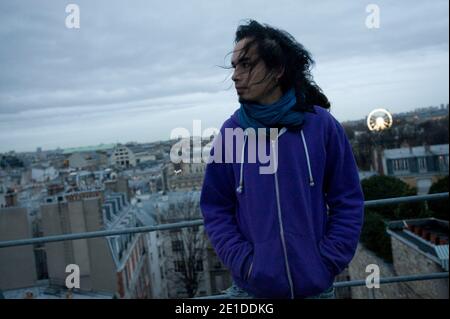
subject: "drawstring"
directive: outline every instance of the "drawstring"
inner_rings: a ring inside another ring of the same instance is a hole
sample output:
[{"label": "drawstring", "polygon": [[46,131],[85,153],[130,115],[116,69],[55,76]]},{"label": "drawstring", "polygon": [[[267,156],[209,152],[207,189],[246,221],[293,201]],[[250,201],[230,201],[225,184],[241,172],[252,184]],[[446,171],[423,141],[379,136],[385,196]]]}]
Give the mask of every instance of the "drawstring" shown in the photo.
[{"label": "drawstring", "polygon": [[239,185],[236,190],[237,193],[241,194],[243,190],[243,174],[244,156],[245,146],[247,139],[247,131],[245,131],[244,134],[244,140],[242,148],[241,160],[240,171],[240,176]]},{"label": "drawstring", "polygon": [[[247,140],[247,131],[245,131],[244,140],[242,147],[241,161],[240,170],[239,185],[236,189],[237,193],[241,194],[243,190],[243,177],[244,155],[245,147]],[[315,185],[313,178],[309,155],[307,146],[304,135],[303,130],[301,132],[301,136],[303,144],[305,151],[308,169],[309,177],[309,184],[311,187]]]},{"label": "drawstring", "polygon": [[301,131],[301,135],[303,143],[303,144],[305,151],[307,163],[309,174],[310,187],[315,185],[313,178],[310,162],[308,150],[304,135],[303,130]]}]

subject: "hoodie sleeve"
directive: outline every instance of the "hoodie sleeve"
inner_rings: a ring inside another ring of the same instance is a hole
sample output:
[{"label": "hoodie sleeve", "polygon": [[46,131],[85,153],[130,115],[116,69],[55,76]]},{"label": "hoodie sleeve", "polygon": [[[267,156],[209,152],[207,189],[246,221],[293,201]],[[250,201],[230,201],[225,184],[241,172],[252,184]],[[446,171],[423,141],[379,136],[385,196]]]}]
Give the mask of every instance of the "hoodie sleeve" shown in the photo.
[{"label": "hoodie sleeve", "polygon": [[218,256],[227,268],[231,271],[233,275],[244,280],[250,265],[253,253],[253,246],[242,234],[237,223],[235,212],[236,205],[235,184],[232,163],[225,163],[224,148],[223,143],[219,143],[224,135],[222,127],[221,132],[214,141],[210,156],[220,147],[222,150],[221,163],[218,161],[207,164],[201,193],[200,204],[206,232]]},{"label": "hoodie sleeve", "polygon": [[324,186],[324,190],[329,212],[325,236],[321,241],[319,245],[321,253],[325,263],[334,276],[338,274],[349,264],[355,253],[359,239],[364,217],[364,197],[359,178],[356,162],[353,155],[351,146],[340,123],[331,115],[326,152],[326,164]]}]

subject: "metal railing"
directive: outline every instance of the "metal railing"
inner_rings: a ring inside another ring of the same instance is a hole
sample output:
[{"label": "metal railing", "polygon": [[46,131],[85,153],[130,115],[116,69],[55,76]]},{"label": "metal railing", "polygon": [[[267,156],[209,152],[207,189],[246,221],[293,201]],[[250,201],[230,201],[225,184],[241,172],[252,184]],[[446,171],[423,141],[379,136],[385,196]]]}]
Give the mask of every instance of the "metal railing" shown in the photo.
[{"label": "metal railing", "polygon": [[[380,278],[379,285],[384,284],[404,282],[419,281],[431,280],[438,279],[444,279],[449,277],[449,272],[438,272],[440,273],[435,273],[412,275],[408,275],[389,277]],[[366,280],[355,280],[351,281],[342,281],[336,282],[332,285],[335,288],[354,287],[359,286],[366,286],[367,284]],[[226,294],[217,294],[219,295],[204,296],[193,298],[196,299],[229,299],[230,297]]]},{"label": "metal railing", "polygon": [[[136,233],[151,232],[178,229],[195,226],[203,225],[203,219],[179,222],[175,223],[148,226],[110,230],[58,235],[35,238],[31,238],[5,241],[0,241],[0,248],[13,247],[29,245],[64,241],[81,239],[105,237]],[[364,206],[369,207],[393,204],[427,201],[448,198],[449,192],[443,193],[409,196],[365,201]],[[390,277],[380,278],[380,284],[439,279],[449,278],[449,272],[442,272],[436,273],[412,275]],[[334,288],[362,286],[366,285],[366,280],[354,280],[352,281],[343,281],[334,283]],[[197,299],[217,299],[226,298],[226,295],[216,295],[212,296],[200,297]]]},{"label": "metal railing", "polygon": [[[195,220],[172,223],[157,225],[127,228],[112,230],[107,230],[88,232],[68,234],[31,238],[5,241],[0,241],[0,248],[21,246],[46,243],[64,241],[81,239],[105,237],[136,233],[160,231],[178,229],[195,226],[203,225],[203,219],[197,219]],[[363,206],[367,207],[414,202],[423,201],[443,199],[448,197],[450,193],[446,192],[445,193],[441,193],[390,198],[365,201]]]}]

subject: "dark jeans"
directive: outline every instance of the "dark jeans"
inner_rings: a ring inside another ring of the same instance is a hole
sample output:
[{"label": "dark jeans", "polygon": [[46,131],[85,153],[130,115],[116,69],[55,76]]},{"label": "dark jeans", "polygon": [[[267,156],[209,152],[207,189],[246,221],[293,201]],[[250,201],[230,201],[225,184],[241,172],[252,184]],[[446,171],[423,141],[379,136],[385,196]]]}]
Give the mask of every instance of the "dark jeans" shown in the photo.
[{"label": "dark jeans", "polygon": [[[257,298],[239,287],[234,283],[233,283],[231,287],[222,292],[228,296],[225,298],[234,299],[255,299]],[[335,290],[333,286],[332,286],[326,290],[318,295],[312,296],[305,298],[306,299],[335,299]]]}]

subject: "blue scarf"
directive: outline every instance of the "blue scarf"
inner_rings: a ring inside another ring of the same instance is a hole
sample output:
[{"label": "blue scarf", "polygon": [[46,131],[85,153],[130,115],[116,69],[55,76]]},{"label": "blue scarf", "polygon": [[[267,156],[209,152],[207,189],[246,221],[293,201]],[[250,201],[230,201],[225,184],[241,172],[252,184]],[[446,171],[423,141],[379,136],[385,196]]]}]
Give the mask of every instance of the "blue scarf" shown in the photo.
[{"label": "blue scarf", "polygon": [[239,118],[240,124],[244,130],[248,128],[254,128],[257,133],[259,128],[265,128],[267,136],[270,132],[269,128],[282,127],[290,128],[293,127],[299,127],[303,124],[304,118],[304,112],[298,111],[292,109],[296,104],[297,101],[294,88],[292,88],[285,93],[277,102],[267,105],[263,105],[249,102],[241,103],[239,111]]}]

